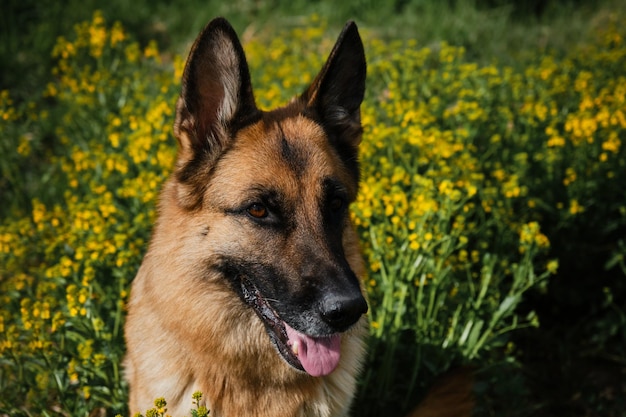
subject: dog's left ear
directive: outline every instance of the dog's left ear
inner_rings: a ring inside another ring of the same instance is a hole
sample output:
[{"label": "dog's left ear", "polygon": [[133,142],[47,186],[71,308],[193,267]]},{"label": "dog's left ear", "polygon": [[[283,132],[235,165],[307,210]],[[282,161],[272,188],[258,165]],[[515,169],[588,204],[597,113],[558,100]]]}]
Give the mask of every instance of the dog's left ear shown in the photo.
[{"label": "dog's left ear", "polygon": [[306,104],[306,112],[312,112],[311,116],[315,119],[320,120],[325,129],[329,132],[334,144],[342,148],[346,146],[356,152],[356,148],[361,139],[361,129],[360,106],[364,97],[366,73],[366,63],[364,49],[356,24],[350,20],[344,27],[326,63],[311,85],[301,97]]}]

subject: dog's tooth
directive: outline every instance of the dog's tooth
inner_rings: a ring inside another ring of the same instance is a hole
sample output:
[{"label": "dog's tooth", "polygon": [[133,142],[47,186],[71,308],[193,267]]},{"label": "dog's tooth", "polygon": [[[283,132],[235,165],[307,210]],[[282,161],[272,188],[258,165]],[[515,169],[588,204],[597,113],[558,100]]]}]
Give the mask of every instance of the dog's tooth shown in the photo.
[{"label": "dog's tooth", "polygon": [[299,347],[299,341],[294,341],[292,345],[292,351],[296,356],[298,355]]}]

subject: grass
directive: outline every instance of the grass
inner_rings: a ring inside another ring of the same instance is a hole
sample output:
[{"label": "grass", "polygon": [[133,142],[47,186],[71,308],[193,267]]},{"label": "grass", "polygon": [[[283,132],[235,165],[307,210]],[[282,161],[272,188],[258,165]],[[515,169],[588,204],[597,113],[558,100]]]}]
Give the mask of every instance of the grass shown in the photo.
[{"label": "grass", "polygon": [[[303,88],[326,56],[340,24],[351,14],[359,20],[369,62],[368,95],[364,104],[363,185],[353,211],[370,269],[367,286],[371,302],[371,352],[361,388],[358,415],[376,415],[378,409],[401,414],[415,402],[435,376],[453,365],[470,364],[479,367],[480,415],[623,415],[625,357],[626,200],[624,194],[626,65],[622,8],[611,2],[589,7],[552,3],[539,16],[508,3],[393,3],[355,2],[332,6],[325,2],[243,2],[181,6],[162,3],[128,4],[112,1],[96,16],[86,7],[61,7],[51,1],[31,8],[7,2],[2,51],[3,58],[0,136],[0,191],[2,198],[0,233],[0,329],[0,414],[83,415],[102,407],[110,413],[123,412],[126,392],[118,369],[123,350],[121,330],[128,285],[140,261],[153,219],[156,190],[172,166],[175,150],[171,135],[172,111],[187,42],[214,14],[230,15],[243,39],[261,106],[279,105]],[[150,41],[156,37],[165,50]]]}]

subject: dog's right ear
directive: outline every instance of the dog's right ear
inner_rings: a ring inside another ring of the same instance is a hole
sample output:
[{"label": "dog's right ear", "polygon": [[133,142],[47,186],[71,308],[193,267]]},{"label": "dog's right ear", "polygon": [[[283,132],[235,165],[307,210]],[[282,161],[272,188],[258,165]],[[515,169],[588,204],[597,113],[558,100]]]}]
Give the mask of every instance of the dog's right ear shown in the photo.
[{"label": "dog's right ear", "polygon": [[232,26],[224,18],[216,18],[209,23],[194,42],[184,70],[182,82],[182,92],[177,104],[174,132],[180,144],[179,155],[179,169],[186,163],[196,160],[201,156],[204,163],[210,166],[225,149],[238,126],[244,125],[258,117],[260,113],[255,104],[248,67],[243,49]]},{"label": "dog's right ear", "polygon": [[178,201],[181,206],[188,209],[193,209],[201,206],[208,175],[218,159],[229,146],[232,139],[238,129],[257,120],[261,114],[255,104],[249,71],[243,49],[232,26],[224,18],[216,18],[209,23],[194,42],[184,70],[182,82],[182,91],[176,107],[176,119],[174,125],[174,132],[180,144],[178,152],[176,171]]}]

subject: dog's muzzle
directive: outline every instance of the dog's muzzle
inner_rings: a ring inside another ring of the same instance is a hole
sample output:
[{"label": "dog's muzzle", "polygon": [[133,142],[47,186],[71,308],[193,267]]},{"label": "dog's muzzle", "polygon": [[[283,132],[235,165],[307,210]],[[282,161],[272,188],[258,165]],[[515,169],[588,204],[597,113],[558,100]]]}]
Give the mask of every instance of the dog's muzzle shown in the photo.
[{"label": "dog's muzzle", "polygon": [[323,321],[336,331],[327,336],[311,336],[297,330],[284,321],[263,296],[257,287],[252,284],[246,279],[242,277],[241,284],[242,292],[244,301],[253,308],[264,324],[270,338],[285,361],[291,366],[312,376],[323,376],[332,373],[338,365],[341,355],[341,333],[348,329],[358,321],[363,314],[367,312],[367,304],[364,298],[360,293],[354,297],[329,295],[322,301],[320,314]]}]

